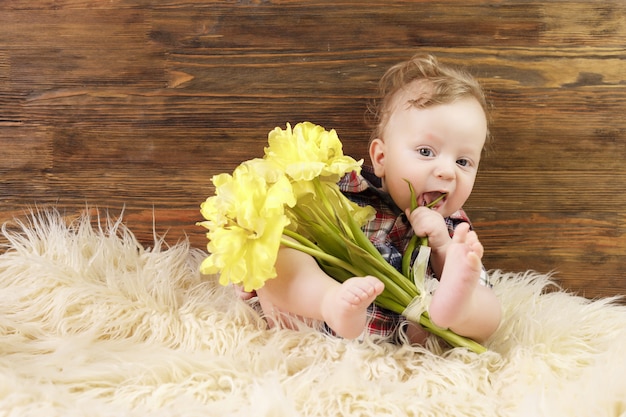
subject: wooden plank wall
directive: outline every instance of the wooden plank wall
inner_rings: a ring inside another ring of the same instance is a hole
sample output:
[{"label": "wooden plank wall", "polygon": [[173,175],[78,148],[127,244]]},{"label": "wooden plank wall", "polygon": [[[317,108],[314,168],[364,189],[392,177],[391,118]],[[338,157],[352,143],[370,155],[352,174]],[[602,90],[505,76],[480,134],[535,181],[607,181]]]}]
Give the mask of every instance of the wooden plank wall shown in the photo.
[{"label": "wooden plank wall", "polygon": [[216,173],[232,170],[240,161],[261,155],[268,131],[275,126],[309,120],[338,131],[348,154],[365,158],[368,133],[363,120],[366,103],[373,96],[377,80],[387,67],[419,51],[434,53],[443,61],[468,66],[483,84],[493,105],[494,151],[484,158],[474,193],[466,207],[485,246],[487,267],[513,271],[557,271],[556,277],[565,288],[591,298],[626,293],[626,117],[626,3],[622,0],[590,1],[430,1],[356,2],[312,0],[255,1],[141,0],[13,0],[0,3],[0,222],[20,217],[31,208],[53,205],[70,217],[90,205],[118,216],[123,208],[126,223],[147,246],[153,242],[152,231],[166,235],[171,243],[187,235],[194,246],[205,247],[204,231],[193,224],[199,219],[198,204],[213,192],[209,180]]}]

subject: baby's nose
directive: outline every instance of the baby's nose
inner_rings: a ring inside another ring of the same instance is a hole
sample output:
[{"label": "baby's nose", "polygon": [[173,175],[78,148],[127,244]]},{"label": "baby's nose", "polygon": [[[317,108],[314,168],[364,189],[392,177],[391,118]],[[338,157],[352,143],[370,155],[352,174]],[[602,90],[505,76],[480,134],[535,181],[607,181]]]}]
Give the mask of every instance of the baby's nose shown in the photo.
[{"label": "baby's nose", "polygon": [[452,163],[446,160],[441,160],[438,164],[436,168],[435,174],[437,178],[446,179],[446,180],[453,179],[455,175],[455,169],[456,161],[452,162]]}]

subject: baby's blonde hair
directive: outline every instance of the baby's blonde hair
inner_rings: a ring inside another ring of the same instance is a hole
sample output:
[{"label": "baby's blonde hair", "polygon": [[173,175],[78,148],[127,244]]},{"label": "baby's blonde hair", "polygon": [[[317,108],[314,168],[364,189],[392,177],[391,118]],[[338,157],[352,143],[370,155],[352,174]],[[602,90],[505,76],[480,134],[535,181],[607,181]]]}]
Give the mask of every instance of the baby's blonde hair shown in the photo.
[{"label": "baby's blonde hair", "polygon": [[[440,104],[449,104],[459,99],[470,97],[474,98],[478,101],[489,121],[488,105],[483,91],[477,80],[467,71],[440,63],[435,56],[418,54],[408,60],[395,65],[388,69],[379,82],[379,96],[368,108],[368,122],[372,129],[371,140],[381,137],[382,132],[389,118],[391,102],[396,93],[403,88],[416,81],[424,81],[425,85],[420,96],[414,98],[410,101],[411,105],[422,108]],[[485,147],[490,143],[490,133],[488,128]]]}]

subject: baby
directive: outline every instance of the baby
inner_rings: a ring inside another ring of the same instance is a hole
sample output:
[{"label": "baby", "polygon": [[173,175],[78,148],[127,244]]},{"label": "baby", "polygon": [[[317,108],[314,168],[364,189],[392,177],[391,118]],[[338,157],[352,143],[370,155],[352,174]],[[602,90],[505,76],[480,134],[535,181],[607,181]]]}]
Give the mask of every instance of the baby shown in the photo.
[{"label": "baby", "polygon": [[[492,290],[482,266],[483,247],[462,209],[472,190],[483,150],[489,136],[484,95],[477,81],[465,71],[440,64],[434,56],[416,56],[389,69],[380,81],[380,100],[373,112],[375,124],[369,146],[371,167],[365,167],[360,175],[353,172],[342,179],[338,185],[346,196],[360,205],[370,205],[376,209],[376,217],[362,229],[388,262],[400,270],[402,256],[412,235],[428,238],[431,254],[429,270],[440,281],[428,309],[433,324],[481,342],[489,338],[498,327],[501,317],[500,303]],[[272,325],[289,325],[289,317],[323,321],[335,335],[346,338],[357,338],[365,332],[389,337],[403,332],[412,343],[423,343],[426,333],[420,326],[374,304],[374,300],[385,288],[377,276],[355,277],[340,283],[325,273],[313,257],[296,250],[284,247],[279,252],[276,267],[278,277],[267,281],[257,292],[262,309]],[[417,197],[418,208],[411,211],[411,193],[406,181],[411,183]],[[424,207],[441,196],[441,200],[431,208]]]}]

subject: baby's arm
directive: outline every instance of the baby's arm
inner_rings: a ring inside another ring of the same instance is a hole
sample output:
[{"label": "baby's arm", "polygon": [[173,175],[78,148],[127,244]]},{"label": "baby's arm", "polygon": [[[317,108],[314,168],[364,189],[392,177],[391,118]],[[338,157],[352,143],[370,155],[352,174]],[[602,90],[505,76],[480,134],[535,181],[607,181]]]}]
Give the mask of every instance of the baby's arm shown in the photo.
[{"label": "baby's arm", "polygon": [[411,224],[415,234],[420,237],[428,237],[428,244],[431,249],[431,254],[430,261],[433,271],[437,277],[441,277],[446,257],[447,249],[452,241],[449,234],[445,220],[437,211],[424,207],[419,207],[411,212],[407,211],[407,217]]}]

